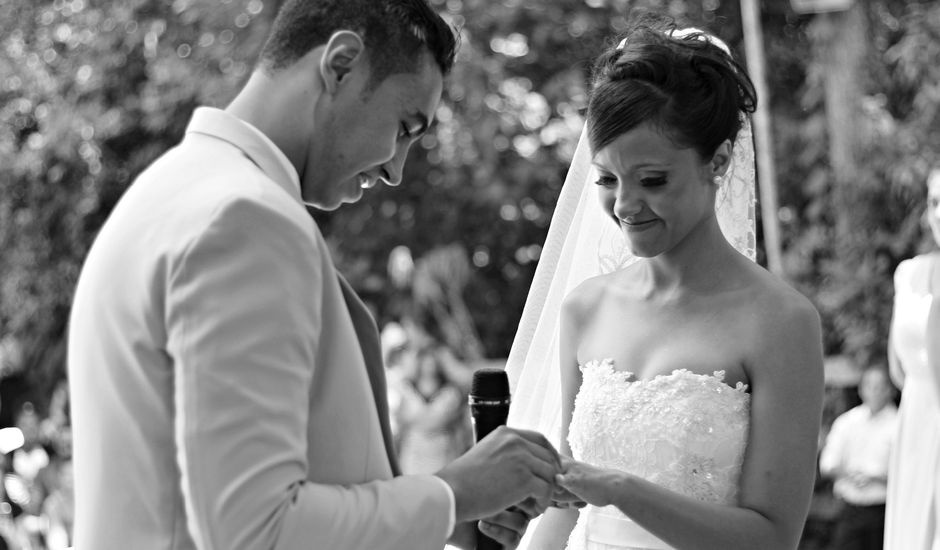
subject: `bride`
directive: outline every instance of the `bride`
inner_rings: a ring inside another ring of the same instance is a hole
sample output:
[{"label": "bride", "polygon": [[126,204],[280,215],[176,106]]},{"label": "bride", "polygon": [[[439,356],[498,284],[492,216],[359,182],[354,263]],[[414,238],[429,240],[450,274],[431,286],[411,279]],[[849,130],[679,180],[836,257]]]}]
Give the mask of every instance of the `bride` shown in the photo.
[{"label": "bride", "polygon": [[754,263],[753,152],[747,116],[757,103],[751,82],[720,41],[697,30],[678,31],[647,20],[636,25],[620,45],[604,53],[597,62],[584,135],[561,196],[507,368],[515,388],[510,425],[542,430],[570,459],[556,482],[589,505],[580,510],[552,508],[530,529],[521,547],[588,549],[796,549],[808,509],[814,476],[823,387],[820,321],[809,300]]}]

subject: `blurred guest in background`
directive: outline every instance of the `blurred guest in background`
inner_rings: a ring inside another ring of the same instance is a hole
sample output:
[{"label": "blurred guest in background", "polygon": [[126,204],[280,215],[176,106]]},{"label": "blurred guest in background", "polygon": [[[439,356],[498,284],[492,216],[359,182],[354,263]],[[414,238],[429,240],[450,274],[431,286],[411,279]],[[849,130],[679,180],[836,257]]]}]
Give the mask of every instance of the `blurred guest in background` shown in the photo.
[{"label": "blurred guest in background", "polygon": [[390,403],[393,425],[397,428],[396,439],[403,473],[410,474],[434,473],[467,450],[472,443],[467,405],[468,385],[464,367],[445,346],[437,345],[417,346],[406,353],[397,375],[389,376],[391,393]]},{"label": "blurred guest in background", "polygon": [[900,263],[895,273],[895,298],[889,346],[889,362],[893,379],[902,390],[898,438],[893,451],[888,485],[885,548],[889,550],[940,550],[940,490],[937,485],[940,474],[940,300],[934,299],[940,292],[940,253],[935,248],[940,245],[940,168],[935,168],[928,177],[927,207],[924,216],[933,238],[935,249]]},{"label": "blurred guest in background", "polygon": [[891,448],[897,428],[897,409],[893,401],[893,387],[885,368],[871,367],[863,373],[858,389],[862,404],[847,411],[835,420],[829,433],[820,458],[820,472],[825,476],[835,478],[833,492],[844,504],[838,519],[831,550],[879,550],[883,547],[888,468]]},{"label": "blurred guest in background", "polygon": [[73,528],[74,512],[74,503],[72,469],[71,459],[56,458],[48,470],[48,492],[42,504],[43,530],[43,536],[47,550],[63,550],[70,547],[71,533]]}]

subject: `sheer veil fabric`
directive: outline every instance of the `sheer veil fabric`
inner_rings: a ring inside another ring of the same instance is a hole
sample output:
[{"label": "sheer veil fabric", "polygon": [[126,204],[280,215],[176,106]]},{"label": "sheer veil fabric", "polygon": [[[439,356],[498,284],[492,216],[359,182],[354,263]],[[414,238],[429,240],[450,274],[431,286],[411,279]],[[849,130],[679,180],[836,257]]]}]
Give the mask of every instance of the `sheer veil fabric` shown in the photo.
[{"label": "sheer veil fabric", "polygon": [[[559,315],[564,297],[580,283],[592,277],[624,268],[635,261],[620,230],[601,209],[595,182],[598,177],[591,164],[591,155],[585,126],[559,197],[506,366],[513,395],[508,424],[513,427],[535,430],[545,434],[556,448],[560,445],[561,415],[561,392],[558,350]],[[732,163],[719,185],[716,201],[716,213],[724,235],[733,246],[752,260],[756,259],[755,196],[755,162],[753,140],[749,121],[745,120],[734,142]],[[704,35],[728,52],[727,46],[715,37]],[[695,28],[673,32],[673,36],[700,31]]]}]

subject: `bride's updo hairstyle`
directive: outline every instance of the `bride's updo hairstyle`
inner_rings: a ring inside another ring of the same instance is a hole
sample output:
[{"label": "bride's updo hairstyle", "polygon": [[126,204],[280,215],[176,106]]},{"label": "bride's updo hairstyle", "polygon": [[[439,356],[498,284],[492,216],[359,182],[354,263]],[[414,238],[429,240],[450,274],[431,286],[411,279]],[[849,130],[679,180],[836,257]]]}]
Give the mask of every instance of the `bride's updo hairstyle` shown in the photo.
[{"label": "bride's updo hairstyle", "polygon": [[632,28],[618,45],[611,47],[600,56],[595,64],[592,90],[587,111],[588,134],[591,150],[595,154],[621,135],[647,122],[668,137],[679,147],[695,149],[703,159],[709,159],[723,141],[728,140],[733,144],[742,125],[744,116],[754,111],[757,99],[753,85],[743,69],[731,56],[702,33],[677,31],[674,25],[643,20]]}]

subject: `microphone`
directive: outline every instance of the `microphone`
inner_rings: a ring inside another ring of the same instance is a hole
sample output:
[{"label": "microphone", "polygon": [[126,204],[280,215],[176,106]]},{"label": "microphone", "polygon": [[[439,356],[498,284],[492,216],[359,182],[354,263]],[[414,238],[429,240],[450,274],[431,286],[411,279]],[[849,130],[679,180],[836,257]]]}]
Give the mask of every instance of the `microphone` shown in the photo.
[{"label": "microphone", "polygon": [[[508,377],[502,368],[480,368],[474,372],[469,398],[469,404],[475,440],[477,443],[498,427],[506,424],[511,399],[510,395]],[[476,550],[502,550],[502,545],[484,534],[475,527],[477,537]]]}]

